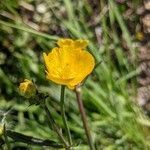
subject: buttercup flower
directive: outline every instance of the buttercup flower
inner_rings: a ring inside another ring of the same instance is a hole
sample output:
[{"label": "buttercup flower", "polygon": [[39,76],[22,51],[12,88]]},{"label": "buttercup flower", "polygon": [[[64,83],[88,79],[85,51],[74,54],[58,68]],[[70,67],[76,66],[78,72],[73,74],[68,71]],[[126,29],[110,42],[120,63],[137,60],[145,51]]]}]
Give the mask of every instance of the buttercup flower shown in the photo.
[{"label": "buttercup flower", "polygon": [[33,82],[27,79],[25,79],[24,82],[20,83],[19,89],[21,93],[21,94],[27,98],[33,97],[36,93],[36,88]]},{"label": "buttercup flower", "polygon": [[92,55],[87,51],[85,50],[86,46],[87,48],[88,42],[87,40],[79,40],[65,39],[61,39],[57,41],[58,47],[53,48],[49,54],[43,53],[44,61],[45,61],[47,78],[48,79],[58,84],[65,85],[69,87],[70,89],[74,89],[74,87],[83,81],[87,75],[89,75],[92,71],[95,65],[95,61]]}]

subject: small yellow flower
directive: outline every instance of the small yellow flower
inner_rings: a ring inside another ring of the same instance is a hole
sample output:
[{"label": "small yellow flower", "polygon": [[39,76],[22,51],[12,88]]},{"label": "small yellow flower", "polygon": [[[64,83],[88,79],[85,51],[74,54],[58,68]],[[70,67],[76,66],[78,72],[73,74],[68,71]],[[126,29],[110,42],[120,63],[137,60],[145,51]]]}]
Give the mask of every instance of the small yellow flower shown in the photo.
[{"label": "small yellow flower", "polygon": [[137,32],[135,36],[137,40],[142,41],[144,38],[144,34],[141,32]]},{"label": "small yellow flower", "polygon": [[29,98],[35,96],[36,92],[36,87],[33,82],[27,79],[25,79],[24,82],[20,83],[19,88],[19,92],[20,90],[21,94],[27,98]]},{"label": "small yellow flower", "polygon": [[95,61],[92,55],[87,51],[85,50],[86,46],[87,48],[88,42],[87,40],[79,40],[65,39],[61,39],[57,41],[58,47],[53,48],[51,52],[47,55],[46,53],[43,53],[43,55],[46,67],[47,79],[51,80],[56,83],[59,84],[68,86],[70,89],[74,89],[76,85],[80,84],[85,78],[85,77],[91,73],[95,65]]}]

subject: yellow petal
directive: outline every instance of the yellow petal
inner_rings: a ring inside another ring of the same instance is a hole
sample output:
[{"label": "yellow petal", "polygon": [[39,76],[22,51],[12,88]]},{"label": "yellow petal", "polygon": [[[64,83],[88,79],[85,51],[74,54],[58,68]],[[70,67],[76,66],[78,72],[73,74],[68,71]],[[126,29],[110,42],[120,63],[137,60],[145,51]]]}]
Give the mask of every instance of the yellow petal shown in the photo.
[{"label": "yellow petal", "polygon": [[68,84],[72,79],[73,81],[73,78],[65,79],[63,79],[59,77],[59,78],[51,75],[51,74],[48,73],[47,75],[47,79],[48,79],[58,84],[64,85],[68,85]]},{"label": "yellow petal", "polygon": [[68,38],[64,39],[59,39],[57,43],[57,45],[60,47],[64,47],[62,46],[69,45],[70,46],[75,42],[71,39],[66,39]]},{"label": "yellow petal", "polygon": [[82,81],[86,78],[86,76],[90,74],[94,68],[95,64],[95,61],[92,55],[88,52],[84,50],[85,51],[82,51],[79,53],[75,59],[76,59],[76,64],[74,65],[74,69],[76,74],[76,78],[75,78],[69,82],[69,85],[72,86],[78,85]]},{"label": "yellow petal", "polygon": [[75,86],[67,85],[68,88],[72,90],[76,89],[75,88]]},{"label": "yellow petal", "polygon": [[75,46],[75,47],[83,49],[85,49],[89,43],[89,41],[87,40],[77,40],[74,42]]},{"label": "yellow petal", "polygon": [[59,69],[58,69],[60,66],[59,51],[59,49],[57,48],[53,48],[51,52],[47,55],[46,53],[43,53],[43,55],[47,71],[51,74],[53,74],[55,76],[59,77]]}]

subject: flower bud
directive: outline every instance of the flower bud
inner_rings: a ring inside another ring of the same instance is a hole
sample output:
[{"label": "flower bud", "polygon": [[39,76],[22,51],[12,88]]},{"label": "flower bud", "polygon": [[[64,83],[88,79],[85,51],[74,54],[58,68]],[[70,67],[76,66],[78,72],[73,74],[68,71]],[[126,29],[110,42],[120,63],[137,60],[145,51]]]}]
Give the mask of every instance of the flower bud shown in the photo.
[{"label": "flower bud", "polygon": [[35,84],[31,81],[27,79],[25,79],[24,82],[20,83],[19,90],[22,95],[27,98],[30,98],[35,96],[36,94],[36,90],[37,92]]}]

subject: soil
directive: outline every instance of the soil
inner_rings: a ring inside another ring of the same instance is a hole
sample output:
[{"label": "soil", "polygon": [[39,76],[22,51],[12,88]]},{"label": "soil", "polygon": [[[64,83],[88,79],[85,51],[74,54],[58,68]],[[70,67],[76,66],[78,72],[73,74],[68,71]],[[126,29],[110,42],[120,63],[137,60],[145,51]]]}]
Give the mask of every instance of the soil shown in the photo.
[{"label": "soil", "polygon": [[138,60],[139,62],[139,67],[141,71],[140,75],[138,79],[139,86],[138,91],[138,101],[139,103],[149,115],[150,113],[150,1],[148,0],[144,0],[143,2],[143,6],[142,10],[143,10],[140,15],[141,15],[141,20],[142,30],[143,38],[140,45],[139,50]]}]

